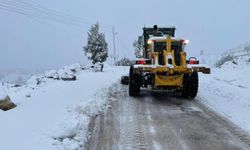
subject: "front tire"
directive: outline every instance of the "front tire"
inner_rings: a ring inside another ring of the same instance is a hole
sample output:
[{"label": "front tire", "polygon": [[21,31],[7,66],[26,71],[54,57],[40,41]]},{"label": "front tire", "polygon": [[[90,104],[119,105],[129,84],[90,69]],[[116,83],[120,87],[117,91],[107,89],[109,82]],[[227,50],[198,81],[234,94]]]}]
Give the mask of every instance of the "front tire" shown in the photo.
[{"label": "front tire", "polygon": [[182,95],[184,98],[191,99],[195,98],[197,96],[198,88],[198,73],[196,72],[191,73],[193,74],[184,74],[183,81],[183,86]]},{"label": "front tire", "polygon": [[130,67],[129,78],[129,95],[134,97],[139,95],[140,93],[140,74],[138,74],[134,73],[134,67],[132,66]]}]

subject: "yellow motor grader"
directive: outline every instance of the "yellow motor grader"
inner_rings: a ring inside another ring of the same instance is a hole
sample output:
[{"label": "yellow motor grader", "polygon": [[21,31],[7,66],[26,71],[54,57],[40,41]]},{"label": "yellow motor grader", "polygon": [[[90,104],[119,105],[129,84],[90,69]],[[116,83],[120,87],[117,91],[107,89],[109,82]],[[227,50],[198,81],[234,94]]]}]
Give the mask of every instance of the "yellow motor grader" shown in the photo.
[{"label": "yellow motor grader", "polygon": [[143,28],[143,35],[139,37],[143,42],[143,58],[136,60],[134,65],[130,66],[129,77],[122,77],[122,83],[129,83],[129,96],[139,96],[141,88],[149,88],[153,90],[174,91],[179,91],[183,97],[190,99],[196,97],[198,90],[198,71],[206,74],[210,74],[210,68],[200,64],[198,60],[194,57],[192,57],[187,60],[186,55],[184,48],[188,41],[186,40],[174,38],[175,31],[175,27],[162,28],[158,28],[155,24],[153,28]]}]

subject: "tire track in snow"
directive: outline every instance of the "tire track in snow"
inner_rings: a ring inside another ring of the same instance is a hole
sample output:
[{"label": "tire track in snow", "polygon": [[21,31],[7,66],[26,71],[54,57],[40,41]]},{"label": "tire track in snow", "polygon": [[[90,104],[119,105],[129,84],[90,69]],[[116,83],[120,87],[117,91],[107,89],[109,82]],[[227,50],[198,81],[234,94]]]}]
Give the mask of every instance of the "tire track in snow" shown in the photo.
[{"label": "tire track in snow", "polygon": [[113,102],[112,107],[108,112],[98,117],[103,119],[96,119],[95,124],[99,128],[99,133],[93,135],[92,142],[93,145],[85,149],[97,149],[106,150],[127,149],[136,150],[155,149],[172,150],[205,149],[209,150],[220,149],[248,149],[233,133],[233,135],[225,129],[224,125],[212,117],[203,108],[198,106],[195,101],[189,101],[182,99],[168,97],[164,94],[146,94],[142,92],[142,96],[134,98],[128,96],[126,87],[121,87],[124,93],[118,97],[117,101]]}]

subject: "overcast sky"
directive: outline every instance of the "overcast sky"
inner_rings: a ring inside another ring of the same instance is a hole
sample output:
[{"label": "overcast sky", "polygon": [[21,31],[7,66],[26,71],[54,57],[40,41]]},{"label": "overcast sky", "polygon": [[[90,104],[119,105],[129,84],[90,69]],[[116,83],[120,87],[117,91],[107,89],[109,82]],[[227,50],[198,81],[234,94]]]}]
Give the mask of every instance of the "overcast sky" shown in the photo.
[{"label": "overcast sky", "polygon": [[[86,44],[87,32],[90,26],[98,21],[101,25],[101,31],[105,33],[107,39],[110,54],[113,54],[112,32],[112,26],[114,26],[117,33],[116,37],[117,51],[119,57],[134,57],[132,43],[138,36],[142,34],[142,28],[144,25],[149,26],[156,24],[159,26],[174,26],[177,28],[176,37],[190,39],[190,43],[186,51],[191,55],[198,55],[200,50],[204,50],[206,54],[216,54],[246,42],[250,41],[249,37],[250,33],[250,0],[209,0],[205,1],[199,0],[156,0],[152,1],[144,0],[107,0],[103,1],[91,0],[77,0],[71,1],[67,0],[0,0],[0,16],[1,20],[0,29],[0,69],[14,69],[18,68],[29,69],[45,69],[58,68],[64,65],[71,64],[77,62],[86,63],[86,59],[83,55],[82,47]],[[48,16],[42,16],[35,10],[33,6],[38,9],[42,6],[56,11],[56,15],[63,19],[58,21],[53,20],[53,11],[47,12]],[[81,18],[83,26],[72,24],[73,19],[70,16]],[[27,3],[32,4],[27,10]]]}]

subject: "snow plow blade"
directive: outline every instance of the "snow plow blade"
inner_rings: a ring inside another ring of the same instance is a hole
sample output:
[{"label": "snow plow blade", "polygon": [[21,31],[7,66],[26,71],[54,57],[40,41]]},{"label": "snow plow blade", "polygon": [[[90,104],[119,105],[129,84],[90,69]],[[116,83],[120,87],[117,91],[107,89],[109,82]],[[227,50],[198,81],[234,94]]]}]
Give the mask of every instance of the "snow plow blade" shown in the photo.
[{"label": "snow plow blade", "polygon": [[210,74],[211,72],[210,68],[203,66],[197,65],[193,65],[190,67],[189,65],[188,70],[188,72],[201,72],[205,74]]},{"label": "snow plow blade", "polygon": [[124,85],[128,85],[129,83],[129,76],[122,76],[121,79],[121,84]]}]

